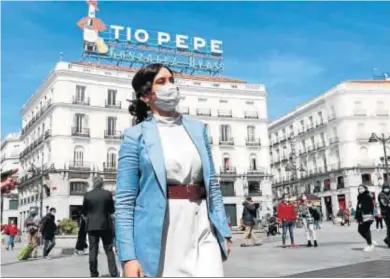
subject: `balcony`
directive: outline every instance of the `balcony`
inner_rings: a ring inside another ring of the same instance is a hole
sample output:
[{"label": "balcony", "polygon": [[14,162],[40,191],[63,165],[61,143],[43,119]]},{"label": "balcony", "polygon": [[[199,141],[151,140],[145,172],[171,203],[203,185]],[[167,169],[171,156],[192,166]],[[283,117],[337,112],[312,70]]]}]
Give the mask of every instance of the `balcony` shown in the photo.
[{"label": "balcony", "polygon": [[218,110],[218,117],[223,117],[232,118],[232,110],[228,110],[228,109],[226,110]]},{"label": "balcony", "polygon": [[313,152],[315,150],[314,145],[308,145],[307,148],[308,153]]},{"label": "balcony", "polygon": [[230,168],[225,167],[221,167],[220,170],[220,174],[223,175],[235,175],[237,174],[236,167],[228,167]]},{"label": "balcony", "polygon": [[91,170],[91,166],[90,164],[85,162],[81,160],[76,160],[69,162],[69,170],[85,171],[89,171]]},{"label": "balcony", "polygon": [[84,195],[88,190],[88,183],[84,182],[70,182],[70,195]]},{"label": "balcony", "polygon": [[284,154],[281,156],[281,161],[283,162],[288,160],[288,156]]},{"label": "balcony", "polygon": [[104,138],[107,139],[120,140],[124,137],[123,136],[121,131],[109,130],[105,130],[104,134]]},{"label": "balcony", "polygon": [[247,119],[259,119],[259,115],[257,111],[245,111],[244,113],[244,117]]},{"label": "balcony", "polygon": [[251,137],[247,138],[246,139],[246,146],[261,146],[260,138],[256,138]]},{"label": "balcony", "polygon": [[305,147],[299,150],[299,155],[304,155],[306,152],[306,148]]},{"label": "balcony", "polygon": [[328,122],[332,121],[336,119],[336,115],[334,114],[330,115],[328,117]]},{"label": "balcony", "polygon": [[182,114],[189,115],[190,111],[189,112],[189,107],[178,107],[178,112]]},{"label": "balcony", "polygon": [[265,174],[265,169],[261,167],[256,168],[252,167],[250,167],[247,172],[247,175],[258,175]]},{"label": "balcony", "polygon": [[329,141],[330,144],[338,143],[339,141],[338,137],[332,137],[334,138],[330,138]]},{"label": "balcony", "polygon": [[116,163],[114,162],[107,162],[103,163],[103,171],[106,172],[116,172],[117,168]]},{"label": "balcony", "polygon": [[381,109],[379,110],[378,110],[375,112],[376,116],[389,116],[389,112],[387,110]]},{"label": "balcony", "polygon": [[319,149],[321,149],[325,147],[325,142],[317,142],[316,144],[316,148]]},{"label": "balcony", "polygon": [[369,134],[361,133],[361,132],[356,135],[356,140],[359,141],[363,141],[368,142],[368,137],[367,135]]},{"label": "balcony", "polygon": [[108,102],[108,100],[106,100],[105,103],[105,107],[108,108],[121,109],[121,103],[120,101],[112,102]]},{"label": "balcony", "polygon": [[90,129],[88,128],[72,127],[72,131],[71,132],[72,136],[86,137],[90,137]]},{"label": "balcony", "polygon": [[306,128],[307,132],[308,131],[314,128],[314,124],[313,123],[309,123]]},{"label": "balcony", "polygon": [[234,138],[232,137],[223,137],[219,138],[219,145],[228,146],[233,146],[234,144]]},{"label": "balcony", "polygon": [[41,108],[32,118],[22,129],[21,134],[22,136],[37,120],[50,108],[52,104],[50,98],[47,102],[47,104],[42,107]]},{"label": "balcony", "polygon": [[353,110],[353,115],[356,116],[365,116],[367,115],[367,111],[364,109],[357,109]]},{"label": "balcony", "polygon": [[343,189],[345,187],[344,182],[341,182],[337,183],[337,189]]},{"label": "balcony", "polygon": [[86,98],[82,99],[76,98],[74,95],[73,100],[72,104],[73,103],[74,104],[88,106],[90,105],[90,98]]},{"label": "balcony", "polygon": [[23,158],[25,156],[33,150],[42,143],[42,142],[50,137],[51,137],[51,129],[47,130],[35,140],[31,142],[28,146],[26,146],[24,150],[20,152],[19,157],[19,158]]},{"label": "balcony", "polygon": [[316,127],[318,127],[324,125],[324,121],[322,119],[316,122]]},{"label": "balcony", "polygon": [[197,108],[196,111],[196,115],[199,116],[211,116],[211,109],[209,108]]}]

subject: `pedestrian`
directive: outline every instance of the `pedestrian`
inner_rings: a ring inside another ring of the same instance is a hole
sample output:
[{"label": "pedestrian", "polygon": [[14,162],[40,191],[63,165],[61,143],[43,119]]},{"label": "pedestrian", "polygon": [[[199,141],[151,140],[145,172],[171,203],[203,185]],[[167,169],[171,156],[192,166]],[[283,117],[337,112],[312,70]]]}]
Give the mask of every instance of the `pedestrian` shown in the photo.
[{"label": "pedestrian", "polygon": [[366,240],[367,244],[363,251],[369,252],[373,251],[375,244],[376,243],[372,241],[372,237],[370,228],[374,220],[374,206],[371,195],[367,187],[368,186],[360,185],[358,188],[357,207],[355,217],[359,224],[358,229],[359,234]]},{"label": "pedestrian", "polygon": [[376,225],[376,231],[383,230],[383,218],[381,214],[381,211],[379,203],[376,203],[374,209],[374,214]]},{"label": "pedestrian", "polygon": [[248,247],[252,245],[257,246],[261,245],[259,244],[261,243],[256,243],[256,239],[254,231],[255,221],[255,219],[257,215],[257,211],[259,207],[259,202],[254,202],[251,197],[247,197],[245,201],[243,203],[243,215],[242,213],[243,224],[245,228],[245,231],[243,239],[244,239],[244,243],[241,244],[241,247]]},{"label": "pedestrian", "polygon": [[315,208],[313,208],[311,203],[307,198],[306,194],[302,194],[299,201],[300,201],[299,208],[299,218],[301,219],[304,229],[305,230],[308,243],[307,242],[307,247],[312,247],[314,243],[314,247],[318,247],[317,236],[316,231],[314,225],[315,220],[319,221],[319,215]]},{"label": "pedestrian", "polygon": [[386,226],[386,237],[384,241],[390,249],[390,188],[389,183],[387,180],[383,185],[382,190],[379,194],[378,196],[378,200],[380,207],[381,213],[385,222]]},{"label": "pedestrian", "polygon": [[[227,259],[230,249],[231,230],[228,225],[221,192],[214,165],[206,127],[202,122],[177,112],[176,108],[180,100],[180,91],[176,85],[172,70],[161,64],[151,64],[141,69],[135,75],[132,82],[136,97],[128,109],[138,124],[126,130],[119,154],[119,163],[117,175],[116,204],[116,235],[120,260],[124,263],[124,276],[131,277],[145,276],[153,277],[223,277],[223,260]],[[231,169],[228,162],[225,167]]]},{"label": "pedestrian", "polygon": [[100,238],[103,243],[103,247],[107,257],[109,273],[111,277],[118,277],[118,271],[116,265],[115,256],[113,250],[113,225],[111,216],[115,211],[113,197],[110,191],[103,189],[103,179],[97,175],[93,180],[93,189],[85,193],[82,208],[82,214],[86,219],[86,232],[88,233],[89,251],[89,268],[91,277],[99,277],[98,266],[98,253]]},{"label": "pedestrian", "polygon": [[6,250],[9,250],[10,247],[12,251],[14,247],[14,243],[15,237],[19,231],[19,230],[16,225],[14,220],[11,220],[9,224],[5,227],[5,231],[6,231],[8,236],[7,241]]},{"label": "pedestrian", "polygon": [[277,212],[278,218],[282,226],[282,247],[286,249],[286,241],[287,231],[289,231],[289,234],[291,242],[291,246],[295,248],[296,246],[295,242],[294,241],[294,229],[296,218],[296,212],[294,204],[290,202],[290,200],[289,195],[285,193],[282,198],[282,200],[278,205]]},{"label": "pedestrian", "polygon": [[55,222],[55,218],[56,210],[53,206],[42,220],[40,230],[43,242],[43,256],[44,258],[49,260],[51,259],[49,255],[50,252],[54,247],[56,243],[55,240],[55,235],[57,231],[57,226]]},{"label": "pedestrian", "polygon": [[349,227],[350,225],[350,217],[351,213],[349,208],[347,207],[346,207],[343,212],[343,214],[344,224],[348,224]]},{"label": "pedestrian", "polygon": [[33,250],[31,254],[33,258],[37,258],[38,251],[39,237],[39,230],[41,218],[38,216],[36,208],[32,208],[30,211],[29,217],[26,219],[25,224],[28,236],[28,242],[33,248]]},{"label": "pedestrian", "polygon": [[86,226],[85,217],[82,215],[81,214],[80,221],[78,235],[75,248],[75,255],[79,255],[80,253],[84,253],[85,249],[89,248],[88,247],[87,240],[86,242],[87,236]]}]

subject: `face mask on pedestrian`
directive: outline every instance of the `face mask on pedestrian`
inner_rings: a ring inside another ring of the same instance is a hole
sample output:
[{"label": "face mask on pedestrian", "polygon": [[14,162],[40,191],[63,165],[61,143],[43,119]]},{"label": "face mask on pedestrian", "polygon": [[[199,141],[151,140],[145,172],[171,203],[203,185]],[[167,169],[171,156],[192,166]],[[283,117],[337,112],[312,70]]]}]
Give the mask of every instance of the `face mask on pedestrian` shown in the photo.
[{"label": "face mask on pedestrian", "polygon": [[179,88],[175,85],[171,83],[168,84],[163,86],[156,89],[155,91],[156,97],[155,106],[161,110],[166,112],[170,112],[174,111],[180,100],[180,93]]},{"label": "face mask on pedestrian", "polygon": [[307,197],[306,196],[302,196],[302,200],[305,201],[307,200]]},{"label": "face mask on pedestrian", "polygon": [[390,188],[389,187],[385,187],[383,190],[383,192],[388,193],[390,192]]},{"label": "face mask on pedestrian", "polygon": [[51,211],[51,213],[54,217],[56,213],[56,211]]},{"label": "face mask on pedestrian", "polygon": [[363,187],[359,187],[358,190],[359,194],[361,194],[365,192],[365,188]]}]

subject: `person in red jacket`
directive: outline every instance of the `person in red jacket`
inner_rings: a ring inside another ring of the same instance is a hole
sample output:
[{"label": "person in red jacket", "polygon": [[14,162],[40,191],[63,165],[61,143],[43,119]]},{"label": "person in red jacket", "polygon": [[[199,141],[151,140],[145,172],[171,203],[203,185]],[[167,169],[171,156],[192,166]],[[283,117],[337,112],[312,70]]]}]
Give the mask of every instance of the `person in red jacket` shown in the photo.
[{"label": "person in red jacket", "polygon": [[14,247],[14,243],[15,237],[19,231],[14,221],[15,220],[11,220],[10,224],[7,225],[5,229],[6,233],[7,233],[8,237],[7,243],[6,250],[9,250],[10,247],[12,251]]},{"label": "person in red jacket", "polygon": [[290,238],[292,247],[296,247],[296,245],[294,241],[294,229],[296,217],[296,213],[295,206],[290,201],[289,195],[288,194],[284,194],[283,196],[283,200],[278,204],[277,213],[278,219],[282,226],[282,245],[284,249],[287,245],[285,244],[286,240],[287,230],[289,231]]}]

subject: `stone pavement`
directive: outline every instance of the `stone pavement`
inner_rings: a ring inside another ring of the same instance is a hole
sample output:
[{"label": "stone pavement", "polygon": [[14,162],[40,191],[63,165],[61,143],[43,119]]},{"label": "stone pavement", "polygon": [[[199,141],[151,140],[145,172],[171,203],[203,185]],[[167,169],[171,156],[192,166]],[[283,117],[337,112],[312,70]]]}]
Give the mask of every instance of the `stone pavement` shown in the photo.
[{"label": "stone pavement", "polygon": [[[364,242],[358,234],[356,223],[349,227],[341,227],[326,223],[318,233],[320,248],[306,248],[305,234],[302,229],[296,230],[296,242],[301,245],[296,248],[288,248],[284,249],[280,247],[280,235],[266,239],[260,247],[240,248],[242,235],[235,235],[233,247],[230,258],[225,264],[225,277],[367,277],[388,277],[390,262],[390,251],[382,242],[385,232],[373,232],[374,239],[379,243],[378,247],[371,253],[363,253]],[[2,277],[89,277],[88,262],[88,256],[58,256],[49,261],[40,259],[34,261],[20,262],[15,260],[16,252],[9,252],[2,250],[1,269]],[[102,252],[99,256],[99,267],[101,275],[108,275],[105,255]],[[3,261],[3,257],[10,260]],[[9,253],[15,253],[14,257]]]}]

